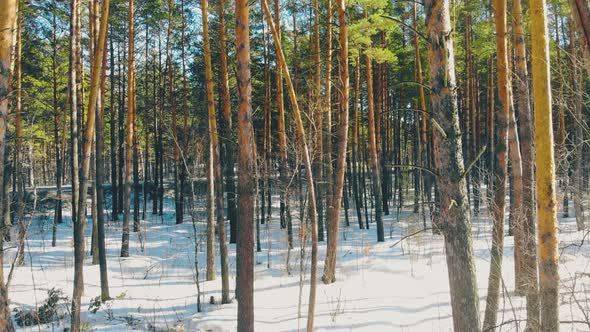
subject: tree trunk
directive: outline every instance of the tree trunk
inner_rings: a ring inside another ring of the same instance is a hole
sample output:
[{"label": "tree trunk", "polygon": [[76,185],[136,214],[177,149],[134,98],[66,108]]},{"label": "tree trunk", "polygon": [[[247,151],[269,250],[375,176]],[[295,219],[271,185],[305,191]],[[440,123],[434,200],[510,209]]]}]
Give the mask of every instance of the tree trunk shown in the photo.
[{"label": "tree trunk", "polygon": [[541,314],[541,330],[546,331],[559,331],[559,290],[557,222],[556,211],[557,203],[556,199],[554,149],[551,109],[551,98],[549,46],[549,37],[547,33],[547,12],[545,0],[530,0],[531,22],[531,38],[536,41],[532,45],[532,53],[535,141],[536,152],[535,157],[536,171],[536,186],[538,198],[537,206],[538,224],[538,240]]},{"label": "tree trunk", "polygon": [[514,69],[516,77],[514,81],[514,98],[516,111],[518,112],[522,161],[523,195],[523,208],[522,213],[524,217],[522,230],[524,237],[524,241],[521,254],[517,254],[518,248],[515,248],[515,260],[516,290],[521,289],[525,292],[527,300],[527,326],[534,331],[539,330],[539,309],[538,290],[537,257],[535,234],[535,207],[534,180],[534,156],[532,122],[530,105],[526,56],[526,48],[523,24],[521,0],[513,0],[513,6],[512,10],[513,18],[514,46]]},{"label": "tree trunk", "polygon": [[72,312],[71,328],[72,332],[79,332],[81,328],[80,324],[81,298],[84,286],[83,282],[84,246],[84,231],[86,220],[86,198],[89,181],[90,159],[95,128],[96,110],[103,60],[108,23],[109,11],[109,0],[104,0],[102,6],[98,43],[93,58],[91,73],[89,103],[88,112],[84,134],[84,140],[81,169],[80,172],[80,193],[78,199],[77,218],[74,224],[74,256],[75,260],[74,289],[72,299]]},{"label": "tree trunk", "polygon": [[[316,191],[316,199],[318,226],[323,225],[323,187],[325,186],[320,184],[323,178],[324,142],[324,133],[323,100],[321,96],[322,83],[321,79],[322,75],[322,70],[320,45],[321,41],[320,36],[320,9],[318,0],[314,0],[313,4],[314,8],[314,18],[313,45],[314,49],[313,54],[314,71],[313,76],[312,99],[315,121],[315,138],[313,167],[312,171],[315,182],[314,187]],[[321,232],[323,238],[323,226]]]},{"label": "tree trunk", "polygon": [[[10,65],[13,51],[13,30],[15,23],[18,5],[17,0],[0,0],[0,7],[4,9],[0,14],[0,166],[0,179],[4,179],[5,165],[6,158],[5,157],[6,141],[5,141],[7,126],[9,102],[9,96],[11,81],[10,77],[11,67]],[[5,219],[0,224],[0,330],[4,330],[10,332],[14,331],[9,303],[8,290],[4,282],[3,259],[4,255],[3,242],[7,228]],[[6,201],[9,197],[3,197]]]},{"label": "tree trunk", "polygon": [[361,65],[360,60],[360,56],[357,56],[355,70],[355,91],[354,108],[353,140],[351,155],[352,163],[352,186],[355,203],[355,207],[357,214],[357,219],[360,229],[364,229],[364,226],[362,218],[362,204],[360,194],[360,187],[361,185],[358,174],[359,169],[358,164],[360,160],[358,153],[359,149],[359,136],[360,108],[361,104],[360,95],[360,79],[361,81],[360,69]]},{"label": "tree trunk", "polygon": [[[93,140],[93,144],[90,163],[90,177],[94,182],[91,191],[91,205],[92,227],[91,247],[92,265],[99,265],[98,242],[98,218],[96,180],[96,158],[95,154],[96,148],[95,144],[96,140],[96,135],[98,132],[95,127],[95,132]],[[98,1],[94,0],[89,0],[90,41],[89,46],[90,59],[90,63],[92,63],[94,54],[94,48],[95,48],[98,36],[97,26],[98,14]],[[100,90],[98,95],[96,108],[97,116],[99,115],[100,109],[102,90]]]},{"label": "tree trunk", "polygon": [[104,179],[104,157],[103,153],[104,149],[104,113],[106,89],[107,40],[105,37],[104,46],[104,53],[102,59],[101,84],[101,90],[99,107],[97,107],[96,122],[96,139],[95,146],[96,178],[95,184],[97,195],[97,213],[98,247],[98,251],[100,270],[101,294],[101,302],[110,299],[108,280],[108,271],[106,255],[105,230],[104,204],[104,191],[103,187]]},{"label": "tree trunk", "polygon": [[117,98],[115,94],[115,69],[114,46],[114,39],[112,35],[112,27],[111,29],[111,35],[109,39],[110,55],[110,111],[110,141],[111,139],[110,150],[111,176],[111,200],[112,204],[111,217],[112,221],[118,220],[118,213],[119,209],[118,202],[118,195],[117,180],[119,171],[117,165],[117,148],[116,150],[117,142],[117,121],[118,105],[114,104]]},{"label": "tree trunk", "polygon": [[453,43],[451,36],[450,11],[449,0],[425,0],[426,24],[428,35],[428,54],[431,84],[432,115],[444,132],[434,130],[434,163],[437,175],[438,201],[439,216],[437,225],[444,235],[450,287],[454,327],[455,331],[480,331],[479,306],[473,252],[470,220],[461,146],[456,89]]},{"label": "tree trunk", "polygon": [[16,94],[15,121],[15,133],[16,139],[14,161],[14,170],[15,182],[17,189],[18,240],[16,266],[24,266],[26,227],[24,220],[24,179],[22,151],[23,150],[22,141],[22,10],[22,6],[17,14],[16,33],[15,67],[16,85],[15,89]]},{"label": "tree trunk", "polygon": [[497,56],[499,105],[495,118],[495,135],[496,139],[495,160],[493,171],[494,183],[494,199],[492,209],[493,222],[491,255],[490,260],[490,270],[488,278],[488,289],[483,327],[484,330],[494,330],[496,323],[500,290],[501,273],[503,253],[504,233],[505,201],[506,197],[508,148],[508,122],[510,110],[509,80],[506,27],[507,27],[506,10],[507,0],[494,0],[494,7]]},{"label": "tree trunk", "polygon": [[124,181],[125,169],[125,123],[124,110],[125,112],[126,79],[123,73],[123,64],[121,56],[124,58],[126,52],[118,47],[117,58],[118,66],[119,99],[118,106],[118,172],[118,184],[117,186],[118,192],[117,196],[118,200],[117,204],[119,209],[118,212],[123,214],[123,206],[125,187]]},{"label": "tree trunk", "polygon": [[307,181],[309,204],[309,213],[312,230],[312,251],[311,274],[307,329],[313,332],[317,275],[317,263],[318,257],[317,218],[316,201],[312,168],[312,163],[308,147],[305,138],[307,137],[303,126],[303,122],[295,90],[289,72],[283,51],[280,42],[278,31],[272,21],[272,17],[266,0],[262,0],[262,2],[274,40],[278,58],[278,63],[284,75],[286,81],[295,119],[297,132],[299,136],[298,140],[300,145],[300,149],[303,156],[303,160],[307,177]]},{"label": "tree trunk", "polygon": [[62,181],[63,165],[61,157],[60,134],[59,136],[61,121],[61,112],[58,106],[58,94],[57,71],[58,62],[57,53],[57,16],[54,12],[52,22],[53,32],[52,30],[53,54],[52,58],[53,98],[54,124],[55,156],[56,166],[56,171],[55,175],[56,179],[56,187],[57,189],[55,207],[53,232],[52,241],[52,247],[56,247],[56,241],[57,225],[63,223],[62,208],[63,207],[62,200],[62,188],[61,190]]},{"label": "tree trunk", "polygon": [[214,211],[215,205],[215,190],[214,167],[214,162],[212,157],[213,153],[213,145],[209,138],[208,147],[207,174],[207,193],[206,197],[207,219],[207,240],[206,247],[207,253],[206,280],[209,281],[214,280],[216,276],[215,261],[215,215]]},{"label": "tree trunk", "polygon": [[338,90],[339,112],[339,127],[337,135],[338,147],[338,153],[336,161],[336,172],[332,196],[329,202],[327,224],[328,222],[328,240],[324,271],[322,279],[324,283],[328,284],[332,283],[336,280],[335,275],[338,234],[340,211],[346,166],[347,144],[348,135],[349,85],[348,56],[348,30],[347,26],[344,0],[337,0],[339,24],[339,85]]},{"label": "tree trunk", "polygon": [[573,183],[574,205],[577,227],[578,231],[584,230],[585,226],[583,200],[583,131],[581,124],[583,117],[582,113],[583,107],[582,90],[580,82],[584,82],[582,76],[578,69],[578,52],[576,52],[574,30],[573,25],[570,18],[569,22],[570,32],[571,79],[573,90],[573,104],[575,121],[575,125],[574,166]]},{"label": "tree trunk", "polygon": [[[217,231],[219,238],[222,280],[222,304],[230,303],[229,290],[228,261],[228,252],[226,240],[223,204],[223,190],[222,185],[219,141],[217,129],[217,122],[215,110],[215,103],[213,91],[213,84],[210,43],[208,17],[208,0],[201,0],[202,17],[203,25],[204,53],[206,80],[208,117],[210,142],[210,154],[209,158],[213,168],[214,189],[215,197],[215,215],[217,219]],[[213,213],[212,207],[208,212]],[[208,219],[212,219],[211,215]]]},{"label": "tree trunk", "polygon": [[582,37],[581,43],[586,70],[590,75],[590,4],[585,0],[569,0],[570,5],[576,28],[578,32]]},{"label": "tree trunk", "polygon": [[378,159],[376,138],[375,135],[375,119],[373,97],[373,85],[372,64],[372,60],[369,55],[366,55],[366,76],[367,90],[368,112],[368,129],[369,149],[372,183],[373,195],[375,202],[375,218],[377,229],[377,238],[378,242],[384,242],[383,216],[382,215],[382,204],[379,204],[382,200],[381,180],[380,171],[380,164]]},{"label": "tree trunk", "polygon": [[131,217],[130,213],[131,197],[131,191],[133,183],[133,156],[135,124],[135,86],[134,35],[134,0],[129,0],[128,23],[128,65],[127,69],[128,73],[128,84],[127,117],[127,132],[125,148],[125,174],[123,210],[123,223],[121,257],[129,257],[129,230]]},{"label": "tree trunk", "polygon": [[[419,36],[415,32],[413,40],[415,51],[416,72],[416,76],[418,84],[421,116],[420,131],[420,141],[419,148],[421,153],[420,157],[422,166],[430,167],[429,149],[430,151],[428,136],[429,129],[427,124],[428,120],[428,115],[426,107],[426,100],[423,81],[423,77],[420,48],[419,43]],[[426,201],[430,201],[430,184],[429,186],[431,176],[430,174],[421,172],[421,180],[422,187],[421,191],[423,198],[423,205]],[[417,28],[417,4],[414,3],[413,13],[414,15],[414,28]],[[425,218],[424,213],[422,218]]]},{"label": "tree trunk", "polygon": [[[526,226],[526,216],[524,213],[524,204],[523,195],[524,195],[522,162],[519,138],[517,127],[514,107],[511,105],[510,109],[509,128],[509,135],[508,139],[509,147],[510,173],[511,188],[510,217],[513,222],[514,248],[516,284],[517,288],[523,282],[518,278],[522,278],[522,274],[516,275],[520,272],[518,267],[522,267],[523,261],[523,254],[525,251],[526,235],[527,237]],[[520,288],[521,294],[526,294],[523,288]]]},{"label": "tree trunk", "polygon": [[218,6],[219,15],[219,28],[221,91],[223,119],[221,127],[221,137],[226,143],[221,145],[224,147],[224,175],[228,218],[230,222],[230,243],[236,243],[237,217],[235,183],[234,159],[235,149],[232,133],[232,119],[230,97],[228,67],[225,22],[225,0],[220,0]]},{"label": "tree trunk", "polygon": [[[280,220],[281,228],[287,228],[291,227],[290,197],[289,193],[290,189],[289,169],[287,151],[287,146],[285,114],[283,99],[283,77],[281,69],[277,67],[276,76],[277,119],[278,138],[279,160],[279,178],[281,184],[280,189]],[[275,23],[277,31],[277,39],[281,41],[280,15],[279,0],[275,0],[274,11],[275,9]],[[292,232],[288,239],[288,248],[292,249]],[[279,44],[275,49],[281,46]]]},{"label": "tree trunk", "polygon": [[235,30],[237,55],[237,76],[239,96],[238,121],[238,206],[240,213],[237,243],[237,289],[238,307],[237,324],[239,332],[247,332],[254,331],[254,308],[253,303],[254,291],[253,287],[254,271],[253,249],[254,240],[253,236],[255,173],[255,161],[254,132],[252,124],[252,90],[250,64],[250,54],[249,3],[244,0],[237,0],[235,8],[236,24]]},{"label": "tree trunk", "polygon": [[172,38],[174,9],[175,3],[173,0],[168,0],[168,24],[166,48],[166,62],[168,71],[169,97],[171,112],[171,121],[173,145],[173,158],[172,165],[174,180],[174,192],[175,216],[176,224],[180,224],[183,223],[183,205],[181,199],[181,192],[179,167],[180,153],[180,149],[178,135],[176,101],[174,66],[172,51]]},{"label": "tree trunk", "polygon": [[80,182],[78,169],[79,165],[78,138],[79,134],[78,129],[78,94],[78,83],[79,79],[77,74],[77,63],[80,57],[79,51],[80,47],[80,26],[78,17],[80,14],[80,0],[72,0],[71,4],[70,27],[70,60],[69,67],[70,110],[71,114],[70,118],[71,154],[71,162],[72,204],[72,209],[71,214],[73,223],[76,222],[79,187]]},{"label": "tree trunk", "polygon": [[[325,170],[324,179],[325,185],[320,191],[326,201],[325,206],[328,212],[332,203],[332,197],[334,192],[333,187],[333,180],[332,139],[332,74],[332,47],[333,43],[332,39],[333,15],[332,0],[327,0],[326,7],[327,7],[326,22],[326,58],[325,62],[326,66],[325,99],[325,116],[324,132],[323,136],[325,145],[323,154],[324,158]],[[321,218],[318,227],[318,241],[324,241],[324,225],[328,225],[328,213],[326,213],[325,224]]]}]

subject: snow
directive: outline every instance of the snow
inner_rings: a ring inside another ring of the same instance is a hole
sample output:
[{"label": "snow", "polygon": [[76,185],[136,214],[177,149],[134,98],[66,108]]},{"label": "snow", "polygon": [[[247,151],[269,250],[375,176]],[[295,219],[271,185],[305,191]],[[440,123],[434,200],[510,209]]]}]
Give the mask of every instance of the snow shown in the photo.
[{"label": "snow", "polygon": [[[367,230],[359,230],[355,212],[351,208],[349,228],[342,221],[338,249],[336,283],[326,286],[318,279],[315,327],[320,331],[452,331],[452,322],[448,279],[442,237],[426,231],[404,240],[392,247],[402,236],[422,230],[422,217],[409,211],[394,212],[385,218],[386,242],[377,244],[374,224]],[[91,300],[100,294],[99,265],[90,265],[91,257],[87,257],[84,271],[85,291],[82,301],[82,318],[94,331],[236,331],[237,302],[220,306],[221,285],[219,256],[216,260],[217,280],[204,281],[206,260],[205,245],[205,215],[202,209],[196,214],[199,246],[198,260],[203,312],[197,313],[197,291],[195,283],[194,255],[195,243],[190,216],[186,215],[184,224],[174,225],[172,198],[166,197],[164,216],[152,215],[149,203],[146,218],[142,223],[143,250],[137,233],[131,233],[130,258],[120,258],[121,222],[108,223],[106,239],[110,293],[114,300],[106,302],[94,315],[87,310]],[[255,279],[255,331],[287,331],[304,330],[307,317],[310,247],[305,250],[305,275],[301,308],[302,316],[298,318],[300,255],[298,208],[293,210],[295,243],[290,255],[291,275],[286,272],[286,231],[279,228],[278,208],[274,207],[272,224],[260,226],[262,251],[256,254]],[[45,299],[47,290],[55,286],[71,297],[73,280],[73,246],[71,221],[66,212],[66,222],[58,226],[58,242],[56,248],[51,248],[51,232],[52,212],[45,218],[36,217],[28,233],[25,266],[17,267],[9,292],[12,309],[19,307],[33,308]],[[590,264],[587,233],[576,231],[575,218],[560,218],[561,321],[586,321],[585,317],[590,311]],[[503,281],[508,292],[501,293],[497,323],[506,323],[498,330],[509,331],[524,330],[526,316],[524,298],[514,296],[513,238],[506,236],[503,265]],[[489,249],[491,245],[491,222],[488,215],[473,217],[473,234],[481,312],[483,317],[489,267]],[[50,325],[27,327],[23,331],[57,331],[69,326],[69,320],[65,319]],[[229,246],[232,295],[235,282],[235,244]],[[588,331],[587,324],[562,323],[562,331]],[[4,267],[7,275],[16,250],[12,248],[6,251]],[[326,242],[320,243],[319,278],[322,274]],[[90,246],[91,224],[90,220],[86,229],[88,251]],[[208,304],[211,296],[215,298],[216,304]]]}]

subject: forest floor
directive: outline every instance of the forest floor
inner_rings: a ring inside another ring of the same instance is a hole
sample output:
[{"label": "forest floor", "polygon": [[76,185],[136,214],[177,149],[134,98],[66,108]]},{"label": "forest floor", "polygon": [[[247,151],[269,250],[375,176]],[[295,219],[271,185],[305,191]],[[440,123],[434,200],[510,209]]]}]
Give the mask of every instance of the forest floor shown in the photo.
[{"label": "forest floor", "polygon": [[[315,330],[358,331],[452,331],[452,320],[447,270],[442,236],[425,231],[398,242],[405,236],[424,229],[422,216],[405,210],[385,216],[386,242],[377,244],[374,223],[369,230],[359,230],[355,210],[350,208],[350,226],[346,227],[342,217],[337,259],[337,281],[329,286],[318,280]],[[234,331],[236,326],[237,303],[219,305],[221,285],[219,259],[216,259],[217,280],[204,282],[206,258],[205,214],[202,209],[196,214],[199,276],[203,296],[201,313],[197,313],[197,290],[195,282],[195,240],[191,218],[187,213],[184,224],[175,225],[172,198],[166,197],[163,216],[147,214],[140,233],[131,233],[131,258],[120,258],[121,222],[109,222],[106,239],[110,293],[113,298],[93,314],[88,310],[92,299],[100,295],[99,266],[91,264],[91,257],[87,257],[84,272],[85,291],[82,301],[82,319],[92,331]],[[261,252],[256,253],[255,280],[255,331],[293,331],[305,328],[309,287],[310,247],[305,250],[305,275],[301,298],[301,318],[297,318],[300,292],[300,274],[299,209],[295,204],[292,208],[294,219],[294,247],[290,253],[290,275],[287,271],[286,231],[278,226],[278,208],[274,208],[272,224],[260,227]],[[73,248],[71,220],[68,216],[58,228],[57,247],[51,247],[51,227],[53,211],[38,213],[30,227],[26,243],[26,265],[16,268],[10,288],[11,309],[40,307],[50,288],[62,289],[66,296],[71,296],[73,280]],[[572,210],[571,218],[560,218],[560,241],[561,309],[562,331],[588,331],[590,310],[590,254],[588,232],[577,232]],[[503,331],[516,331],[525,329],[525,299],[514,295],[513,237],[506,236],[503,264],[503,291],[500,299],[498,323]],[[473,235],[481,313],[485,309],[491,240],[491,220],[483,208],[482,215],[473,218]],[[28,331],[60,331],[69,326],[69,319],[64,318],[51,324],[19,328]],[[15,242],[6,243],[5,270],[7,274],[16,251]],[[233,292],[235,281],[235,244],[230,244],[230,284]],[[326,242],[320,244],[319,277],[322,273]],[[91,247],[91,219],[86,229],[87,249]]]}]

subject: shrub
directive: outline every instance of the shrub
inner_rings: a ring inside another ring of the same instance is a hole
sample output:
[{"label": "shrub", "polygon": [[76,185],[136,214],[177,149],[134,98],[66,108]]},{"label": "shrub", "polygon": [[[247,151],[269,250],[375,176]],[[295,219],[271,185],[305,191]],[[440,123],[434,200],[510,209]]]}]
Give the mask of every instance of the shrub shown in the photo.
[{"label": "shrub", "polygon": [[15,309],[15,320],[18,326],[22,327],[25,326],[30,326],[40,324],[46,324],[63,318],[68,312],[69,302],[69,298],[65,295],[61,289],[51,288],[53,289],[48,290],[48,296],[47,298],[38,309],[19,308]]}]

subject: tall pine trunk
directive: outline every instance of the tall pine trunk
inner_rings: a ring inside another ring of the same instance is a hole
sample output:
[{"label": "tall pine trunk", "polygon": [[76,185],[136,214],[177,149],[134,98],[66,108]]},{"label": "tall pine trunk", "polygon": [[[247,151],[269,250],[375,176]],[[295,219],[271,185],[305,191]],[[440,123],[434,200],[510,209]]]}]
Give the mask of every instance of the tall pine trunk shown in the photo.
[{"label": "tall pine trunk", "polygon": [[95,161],[96,165],[95,178],[95,184],[97,196],[96,202],[97,210],[97,230],[98,234],[97,239],[101,289],[101,299],[103,302],[110,299],[108,280],[108,271],[106,255],[105,230],[105,223],[104,208],[105,204],[103,184],[104,184],[104,157],[103,153],[104,149],[104,114],[106,90],[107,39],[105,38],[103,46],[104,50],[102,58],[100,101],[96,111],[96,124]]},{"label": "tall pine trunk", "polygon": [[515,264],[516,290],[525,292],[527,303],[527,326],[534,331],[538,330],[540,321],[539,313],[537,253],[535,235],[536,231],[535,220],[534,165],[534,157],[532,119],[530,105],[528,79],[528,70],[526,60],[526,47],[522,13],[521,0],[513,0],[512,12],[513,16],[514,48],[514,66],[515,76],[513,93],[515,107],[519,120],[519,127],[522,162],[522,169],[523,199],[522,214],[524,218],[522,225],[523,242],[521,248],[515,240]]},{"label": "tall pine trunk", "polygon": [[[333,4],[332,0],[327,0],[326,5],[327,9],[326,18],[326,56],[325,65],[326,63],[325,87],[324,126],[324,153],[323,151],[325,169],[324,178],[325,185],[320,190],[320,197],[325,197],[325,207],[328,212],[330,208],[333,194],[333,171],[332,148],[332,62],[332,50],[333,43],[332,39],[333,19]],[[328,213],[326,213],[325,223],[321,217],[318,227],[318,241],[324,241],[324,230],[328,223]]]},{"label": "tall pine trunk", "polygon": [[232,133],[232,119],[230,98],[229,81],[227,51],[226,41],[227,37],[225,26],[225,0],[220,0],[218,5],[219,17],[219,33],[220,55],[220,68],[222,111],[221,139],[224,140],[223,148],[224,156],[223,161],[227,209],[228,218],[230,222],[230,243],[236,243],[237,227],[237,218],[235,177],[234,164],[235,145]]},{"label": "tall pine trunk", "polygon": [[[281,69],[277,67],[276,72],[276,89],[277,121],[278,139],[279,161],[280,200],[280,220],[281,228],[291,228],[290,194],[290,190],[289,167],[288,163],[285,112],[283,98],[283,77]],[[277,31],[277,39],[281,42],[280,13],[279,0],[275,0],[274,10],[275,10],[275,24]],[[292,232],[288,239],[288,248],[292,249]],[[277,53],[280,45],[274,47]]]},{"label": "tall pine trunk", "polygon": [[328,215],[327,219],[328,229],[328,237],[327,250],[324,269],[324,273],[322,279],[324,283],[328,284],[332,283],[336,280],[335,275],[338,234],[339,223],[340,219],[340,212],[344,183],[344,177],[346,169],[347,142],[348,138],[349,84],[348,53],[348,30],[346,18],[346,9],[344,0],[337,0],[339,29],[339,77],[338,96],[339,120],[337,136],[337,142],[338,152],[336,160],[336,173],[334,177],[334,183],[332,195],[328,207]]},{"label": "tall pine trunk", "polygon": [[540,285],[541,331],[559,331],[559,287],[557,222],[556,209],[557,205],[555,179],[554,146],[551,109],[551,88],[550,79],[549,38],[547,31],[547,9],[545,0],[530,0],[531,26],[532,47],[533,92],[534,108],[535,162],[537,171],[536,176],[538,232],[539,274]]},{"label": "tall pine trunk", "polygon": [[246,0],[237,0],[235,8],[236,24],[235,33],[236,37],[237,77],[239,96],[238,119],[238,208],[240,212],[238,224],[239,229],[237,241],[237,285],[238,311],[237,324],[239,332],[247,332],[254,331],[254,307],[253,303],[254,291],[253,287],[254,271],[253,249],[254,240],[253,235],[255,180],[255,159],[254,132],[252,124],[252,90],[250,64],[250,52],[249,5]]},{"label": "tall pine trunk", "polygon": [[96,111],[97,101],[99,93],[100,82],[108,23],[109,11],[109,0],[104,0],[102,4],[101,16],[98,42],[93,57],[93,61],[91,65],[91,71],[90,90],[88,112],[85,127],[82,160],[80,172],[80,193],[78,199],[77,213],[78,213],[74,227],[74,287],[72,299],[72,307],[71,332],[79,332],[81,328],[81,322],[80,318],[81,308],[81,298],[84,287],[83,279],[84,251],[84,232],[86,220],[86,199],[89,181],[90,162],[95,131]]},{"label": "tall pine trunk", "polygon": [[306,135],[297,97],[293,83],[291,79],[283,51],[280,42],[278,31],[272,21],[271,13],[266,0],[262,0],[262,4],[268,20],[274,40],[278,58],[278,64],[285,77],[292,106],[296,125],[296,129],[299,136],[298,141],[302,155],[307,177],[307,181],[309,204],[309,215],[311,224],[312,240],[311,275],[307,327],[307,331],[313,331],[314,321],[317,276],[318,245],[316,196],[315,195],[314,182],[312,168],[312,162],[307,144],[305,140]]},{"label": "tall pine trunk", "polygon": [[373,194],[375,205],[375,218],[377,229],[377,238],[378,242],[384,242],[383,216],[382,213],[382,204],[378,203],[382,201],[382,195],[380,169],[380,164],[378,159],[376,138],[375,135],[375,115],[373,99],[373,85],[372,64],[372,60],[370,56],[366,54],[366,76],[367,90],[368,112],[368,128],[369,150],[371,174]]},{"label": "tall pine trunk", "polygon": [[[208,16],[208,0],[201,0],[202,17],[203,25],[204,53],[206,81],[208,118],[210,143],[210,154],[209,158],[213,168],[213,189],[215,197],[215,209],[209,207],[208,212],[215,215],[217,219],[217,231],[219,238],[222,279],[222,304],[230,303],[229,290],[228,261],[228,252],[226,240],[223,204],[223,190],[222,186],[219,139],[217,129],[217,122],[215,108],[215,103],[213,89],[213,84],[210,43]],[[208,219],[212,219],[211,215]]]},{"label": "tall pine trunk", "polygon": [[[13,50],[13,30],[15,23],[18,4],[17,0],[0,0],[0,7],[4,9],[0,14],[0,179],[4,179],[5,166],[6,157],[5,153],[6,147],[6,136],[9,102],[9,96],[11,81],[11,62]],[[4,253],[3,242],[5,237],[5,233],[8,229],[7,224],[7,220],[0,221],[0,330],[4,330],[10,332],[14,331],[9,303],[8,290],[5,284],[4,277]],[[7,191],[2,190],[4,197]],[[2,213],[2,217],[6,218],[6,214]],[[3,197],[3,201],[9,198]]]},{"label": "tall pine trunk", "polygon": [[134,41],[134,0],[129,0],[128,23],[128,78],[127,123],[126,121],[127,132],[125,144],[125,179],[124,188],[123,211],[123,221],[121,257],[129,257],[129,231],[131,217],[130,213],[131,203],[131,192],[133,184],[133,156],[135,124],[135,63],[134,58],[135,54]]},{"label": "tall pine trunk", "polygon": [[[580,231],[585,229],[584,211],[582,202],[583,196],[583,136],[583,131],[582,126],[577,123],[575,131],[574,161],[573,183],[574,205],[577,228]],[[570,39],[571,73],[571,80],[573,87],[573,105],[575,118],[576,122],[582,121],[582,112],[583,108],[582,95],[582,84],[579,82],[583,82],[582,76],[578,68],[578,56],[575,45],[575,41],[574,30],[570,19]]]},{"label": "tall pine trunk", "polygon": [[439,216],[436,217],[437,225],[444,235],[453,318],[454,331],[480,331],[479,306],[472,242],[471,226],[462,154],[457,101],[453,41],[451,37],[450,5],[448,0],[426,0],[425,4],[429,67],[430,67],[432,116],[442,129],[433,132],[434,164],[437,175],[438,201]]},{"label": "tall pine trunk", "polygon": [[488,289],[483,329],[488,330],[494,329],[496,325],[502,266],[504,235],[505,204],[507,179],[508,145],[508,122],[510,109],[509,82],[510,78],[508,65],[507,42],[506,30],[507,26],[506,12],[507,0],[494,0],[494,11],[497,55],[499,103],[495,118],[495,135],[496,139],[495,160],[493,171],[494,197],[492,208],[493,223],[492,236],[492,244],[490,262],[490,270],[488,278]]}]

